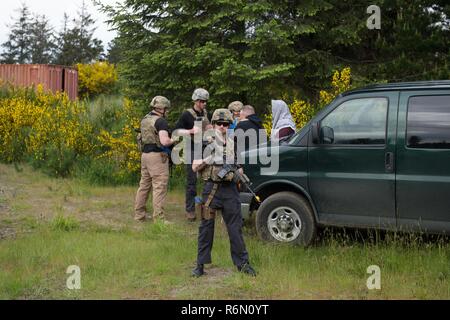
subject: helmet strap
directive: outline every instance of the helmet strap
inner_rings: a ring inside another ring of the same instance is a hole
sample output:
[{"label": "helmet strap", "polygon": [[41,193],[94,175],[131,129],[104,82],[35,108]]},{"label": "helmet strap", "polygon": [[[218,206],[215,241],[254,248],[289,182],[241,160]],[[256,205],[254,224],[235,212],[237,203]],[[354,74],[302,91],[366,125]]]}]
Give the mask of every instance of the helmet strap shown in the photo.
[{"label": "helmet strap", "polygon": [[195,101],[193,109],[198,112],[202,112],[203,110],[204,109],[198,106],[200,105],[196,102],[199,100]]},{"label": "helmet strap", "polygon": [[154,111],[159,115],[163,117],[165,117],[166,114],[166,110],[168,109],[162,108],[164,109],[158,108],[154,108]]}]

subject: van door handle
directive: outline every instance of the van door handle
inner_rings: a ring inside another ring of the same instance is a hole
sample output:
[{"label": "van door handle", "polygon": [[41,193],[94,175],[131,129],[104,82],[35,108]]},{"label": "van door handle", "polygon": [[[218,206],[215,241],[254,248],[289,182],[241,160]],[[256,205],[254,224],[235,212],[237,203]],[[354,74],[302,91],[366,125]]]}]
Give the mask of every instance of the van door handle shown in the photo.
[{"label": "van door handle", "polygon": [[385,168],[386,172],[390,173],[394,172],[394,153],[392,152],[386,152],[385,157]]}]

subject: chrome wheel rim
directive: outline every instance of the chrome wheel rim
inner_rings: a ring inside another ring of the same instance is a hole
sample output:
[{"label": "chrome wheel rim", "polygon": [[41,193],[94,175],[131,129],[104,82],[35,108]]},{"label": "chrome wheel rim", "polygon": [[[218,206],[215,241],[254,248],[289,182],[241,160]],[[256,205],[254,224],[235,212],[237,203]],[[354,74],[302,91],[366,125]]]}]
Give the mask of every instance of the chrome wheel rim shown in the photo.
[{"label": "chrome wheel rim", "polygon": [[300,217],[296,211],[289,207],[282,206],[284,207],[279,207],[271,211],[268,217],[267,224],[268,229],[272,237],[281,242],[291,242],[295,240],[300,234],[302,225]]}]

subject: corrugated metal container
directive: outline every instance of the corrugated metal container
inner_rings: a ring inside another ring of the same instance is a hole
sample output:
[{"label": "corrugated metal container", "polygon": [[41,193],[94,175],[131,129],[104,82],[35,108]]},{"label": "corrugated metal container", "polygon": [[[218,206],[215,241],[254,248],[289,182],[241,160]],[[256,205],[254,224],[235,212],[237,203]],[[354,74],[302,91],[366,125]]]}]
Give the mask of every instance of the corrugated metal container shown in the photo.
[{"label": "corrugated metal container", "polygon": [[77,98],[78,94],[78,72],[76,69],[72,68],[64,68],[64,92],[68,93],[69,98],[73,100]]},{"label": "corrugated metal container", "polygon": [[76,100],[78,93],[78,73],[75,68],[55,65],[31,64],[0,64],[0,79],[4,82],[8,82],[15,86],[28,87],[34,85],[42,84],[45,90],[48,90],[54,92],[66,92],[71,100]]}]

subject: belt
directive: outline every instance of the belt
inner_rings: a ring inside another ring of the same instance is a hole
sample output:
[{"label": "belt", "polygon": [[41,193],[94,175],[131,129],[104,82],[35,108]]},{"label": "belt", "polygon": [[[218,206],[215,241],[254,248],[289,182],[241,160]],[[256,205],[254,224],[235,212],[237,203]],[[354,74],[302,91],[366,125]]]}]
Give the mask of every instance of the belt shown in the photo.
[{"label": "belt", "polygon": [[226,185],[230,185],[234,183],[234,181],[214,181],[210,179],[208,180],[206,180],[206,182],[210,182],[216,184]]}]

